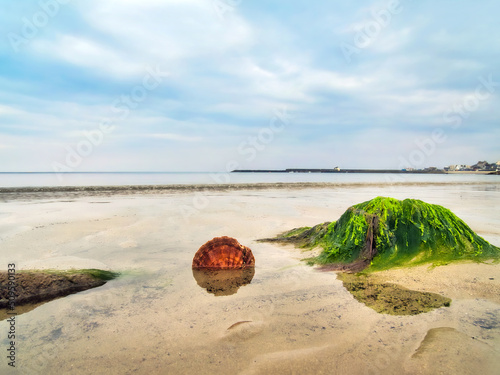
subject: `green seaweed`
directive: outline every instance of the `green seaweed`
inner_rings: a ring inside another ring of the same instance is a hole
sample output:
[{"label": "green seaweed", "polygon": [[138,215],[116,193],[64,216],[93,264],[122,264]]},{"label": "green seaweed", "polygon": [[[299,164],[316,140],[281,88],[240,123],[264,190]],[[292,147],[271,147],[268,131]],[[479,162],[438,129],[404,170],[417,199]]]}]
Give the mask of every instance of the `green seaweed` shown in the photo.
[{"label": "green seaweed", "polygon": [[76,269],[64,270],[48,269],[43,270],[22,270],[18,272],[32,273],[37,272],[49,274],[53,274],[58,275],[63,277],[68,275],[81,274],[88,275],[94,278],[94,279],[106,281],[112,280],[118,277],[121,273],[109,271],[97,269]]},{"label": "green seaweed", "polygon": [[[308,259],[308,263],[323,265],[333,264],[348,265],[356,262],[371,271],[387,269],[393,267],[417,265],[426,263],[443,264],[459,260],[471,260],[480,262],[488,259],[500,259],[500,248],[492,245],[472,231],[464,222],[449,210],[441,206],[426,203],[420,200],[410,199],[400,200],[384,197],[378,197],[371,200],[352,206],[335,222],[327,225],[321,224],[321,230],[312,231],[306,228],[297,228],[286,238],[287,233],[277,237],[276,241],[295,242],[302,247],[321,247],[323,251],[317,257]],[[371,233],[374,241],[368,241]]]},{"label": "green seaweed", "polygon": [[87,274],[95,278],[96,279],[106,281],[112,280],[116,278],[121,274],[117,272],[115,272],[97,269],[81,269],[83,270],[78,270],[77,269],[78,273]]},{"label": "green seaweed", "polygon": [[342,281],[344,287],[353,295],[355,299],[376,311],[380,313],[394,315],[414,315],[431,311],[437,308],[451,306],[451,299],[434,293],[411,290],[395,284],[379,282],[368,275],[356,275],[343,273],[339,273],[336,277]]},{"label": "green seaweed", "polygon": [[289,231],[282,233],[275,238],[271,238],[261,239],[257,241],[264,242],[271,242],[292,243],[296,246],[300,248],[313,248],[319,245],[326,234],[331,231],[336,222],[324,222],[326,223],[319,224],[313,227],[307,227],[295,228]]}]

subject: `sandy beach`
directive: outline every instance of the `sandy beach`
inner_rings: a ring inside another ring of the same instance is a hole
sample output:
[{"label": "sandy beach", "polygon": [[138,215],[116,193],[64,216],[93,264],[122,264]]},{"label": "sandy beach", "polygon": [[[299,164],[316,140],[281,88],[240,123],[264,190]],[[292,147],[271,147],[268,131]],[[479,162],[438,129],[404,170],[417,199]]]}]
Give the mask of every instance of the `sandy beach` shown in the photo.
[{"label": "sandy beach", "polygon": [[[255,241],[294,228],[335,220],[351,205],[380,196],[418,199],[448,207],[481,236],[494,245],[500,246],[500,187],[496,183],[440,184],[380,184],[320,185],[296,184],[208,188],[146,189],[33,189],[2,191],[0,217],[0,269],[6,270],[8,264],[15,263],[16,269],[97,268],[122,272],[121,276],[101,287],[52,301],[16,317],[17,367],[11,370],[5,360],[0,361],[0,373],[25,374],[65,373],[76,374],[401,374],[498,374],[500,367],[500,264],[459,263],[432,268],[425,266],[384,271],[373,275],[382,281],[396,283],[414,290],[434,292],[452,299],[451,306],[412,316],[396,316],[380,314],[356,301],[332,272],[320,272],[304,264],[300,259],[310,255],[292,247]],[[215,236],[233,236],[252,250],[256,260],[255,274],[250,284],[242,286],[231,296],[215,296],[198,285],[191,270],[192,257],[201,245]],[[0,345],[6,348],[8,323],[0,320]]]}]

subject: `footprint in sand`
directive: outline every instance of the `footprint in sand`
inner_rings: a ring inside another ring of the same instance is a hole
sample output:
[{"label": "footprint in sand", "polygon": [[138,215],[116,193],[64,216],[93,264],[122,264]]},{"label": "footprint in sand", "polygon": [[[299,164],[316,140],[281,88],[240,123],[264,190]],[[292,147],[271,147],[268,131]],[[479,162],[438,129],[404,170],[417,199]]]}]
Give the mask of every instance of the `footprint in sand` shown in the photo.
[{"label": "footprint in sand", "polygon": [[260,321],[240,321],[233,324],[229,327],[227,329],[223,338],[230,341],[245,341],[250,339],[256,336],[261,333],[264,329],[264,322]]},{"label": "footprint in sand", "polygon": [[437,369],[436,364],[443,373],[456,374],[495,374],[495,368],[498,364],[497,354],[488,344],[469,336],[450,327],[440,327],[429,330],[418,348],[408,361],[405,366],[407,373],[412,375],[435,374]]}]

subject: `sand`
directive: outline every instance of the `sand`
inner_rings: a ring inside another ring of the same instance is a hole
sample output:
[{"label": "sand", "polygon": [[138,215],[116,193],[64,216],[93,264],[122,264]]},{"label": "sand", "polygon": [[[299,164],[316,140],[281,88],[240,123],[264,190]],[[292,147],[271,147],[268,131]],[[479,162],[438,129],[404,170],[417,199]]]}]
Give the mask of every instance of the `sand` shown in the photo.
[{"label": "sand", "polygon": [[[434,268],[422,267],[385,271],[376,275],[383,281],[397,283],[411,289],[434,292],[452,298],[452,306],[413,316],[392,316],[380,314],[356,301],[332,272],[319,272],[303,264],[300,259],[308,255],[290,246],[255,242],[260,238],[271,237],[288,229],[335,220],[351,205],[381,195],[399,198],[415,198],[442,205],[452,210],[488,241],[500,246],[500,212],[494,209],[500,201],[500,187],[492,184],[432,185],[393,186],[373,185],[258,189],[190,190],[103,194],[77,193],[47,196],[44,192],[3,196],[0,214],[0,269],[6,269],[8,263],[15,263],[18,269],[55,268],[104,268],[122,272],[122,276],[101,287],[50,302],[16,318],[17,369],[8,368],[6,359],[0,360],[0,373],[143,374],[430,374],[498,374],[500,367],[500,306],[499,293],[500,265],[462,263]],[[253,281],[229,296],[215,296],[197,285],[191,270],[192,257],[198,248],[209,239],[223,235],[233,236],[252,249],[257,261]],[[0,323],[0,346],[6,347],[7,322]]]}]

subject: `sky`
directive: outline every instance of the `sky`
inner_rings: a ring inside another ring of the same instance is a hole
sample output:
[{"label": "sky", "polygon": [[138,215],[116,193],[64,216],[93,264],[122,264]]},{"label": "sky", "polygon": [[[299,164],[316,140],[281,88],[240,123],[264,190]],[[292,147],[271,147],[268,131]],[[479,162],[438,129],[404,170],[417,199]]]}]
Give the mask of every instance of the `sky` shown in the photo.
[{"label": "sky", "polygon": [[500,22],[500,2],[495,0],[475,2],[462,0],[321,1],[295,0],[23,0],[3,2],[0,18],[0,172],[165,171],[223,171],[237,169],[328,168],[420,168],[500,160]]}]

